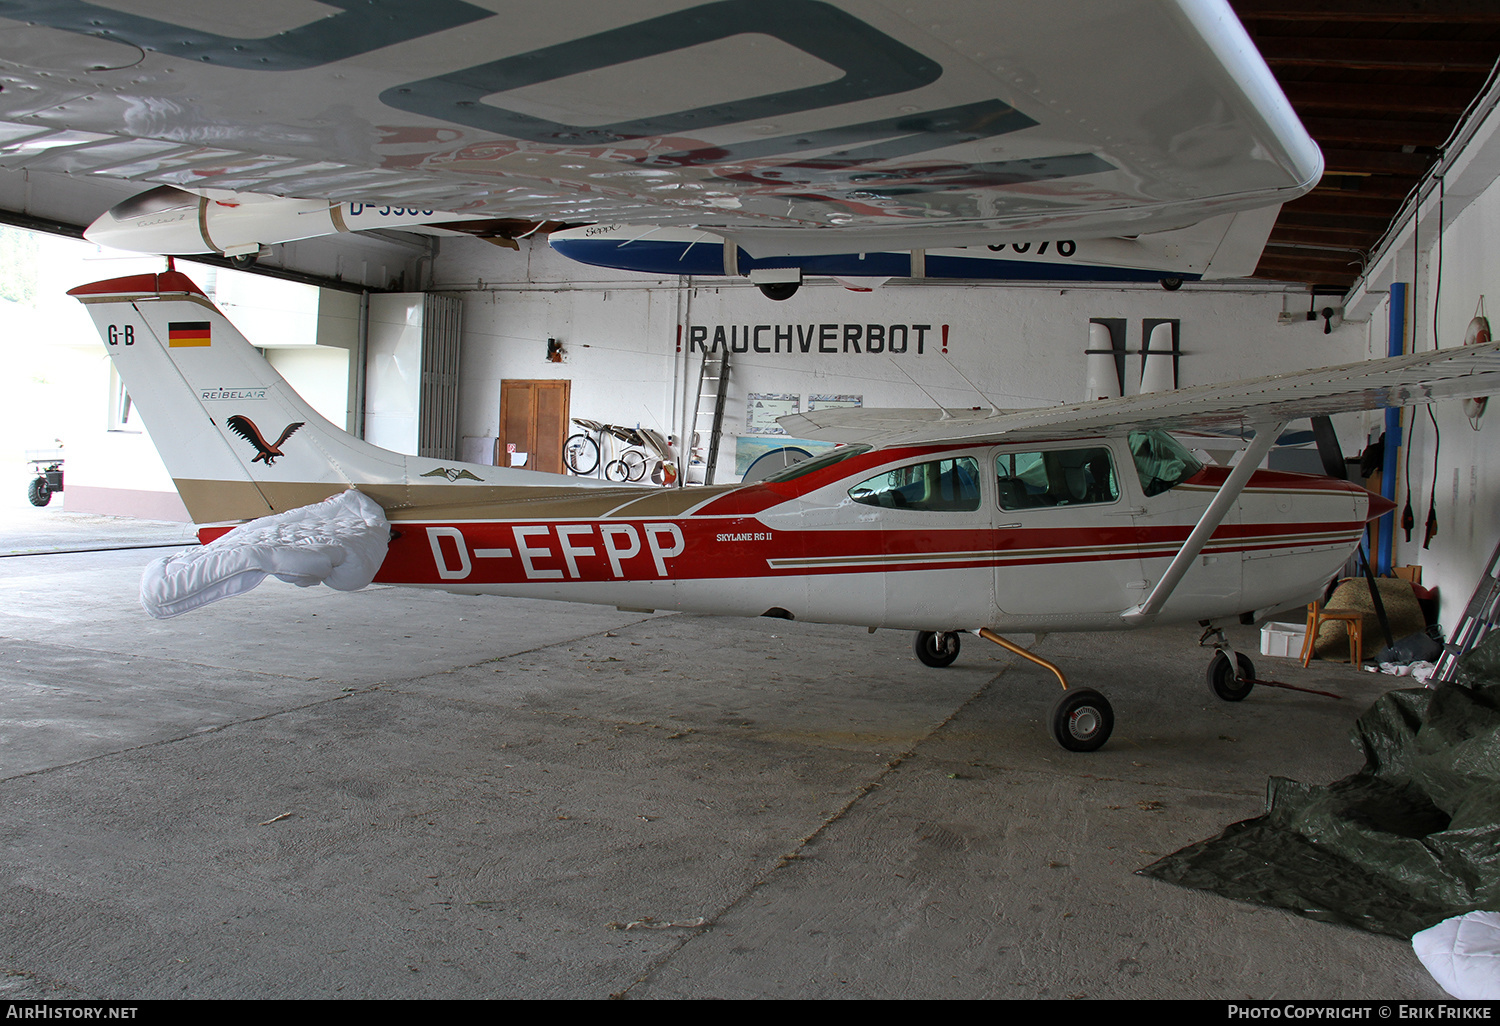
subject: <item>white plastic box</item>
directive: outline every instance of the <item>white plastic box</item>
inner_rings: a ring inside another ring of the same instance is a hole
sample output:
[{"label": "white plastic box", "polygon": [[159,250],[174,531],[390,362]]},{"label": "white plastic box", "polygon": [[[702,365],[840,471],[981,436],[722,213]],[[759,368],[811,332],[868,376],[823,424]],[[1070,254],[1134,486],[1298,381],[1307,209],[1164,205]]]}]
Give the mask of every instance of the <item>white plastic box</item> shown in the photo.
[{"label": "white plastic box", "polygon": [[1300,658],[1306,635],[1305,624],[1271,622],[1263,626],[1261,632],[1261,654],[1269,656]]}]

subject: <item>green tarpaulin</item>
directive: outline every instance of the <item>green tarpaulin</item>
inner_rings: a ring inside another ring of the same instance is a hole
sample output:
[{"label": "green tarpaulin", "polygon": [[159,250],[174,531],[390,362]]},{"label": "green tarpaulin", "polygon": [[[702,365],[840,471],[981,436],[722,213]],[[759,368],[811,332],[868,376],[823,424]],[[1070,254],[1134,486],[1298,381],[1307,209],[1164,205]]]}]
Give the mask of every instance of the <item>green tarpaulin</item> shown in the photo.
[{"label": "green tarpaulin", "polygon": [[1270,780],[1266,815],[1229,826],[1218,838],[1192,845],[1139,871],[1143,875],[1241,900],[1285,908],[1305,916],[1406,938],[1449,917],[1480,909],[1500,910],[1500,631],[1460,662],[1459,684],[1388,692],[1358,719],[1352,738],[1367,757],[1361,772],[1328,786],[1310,785],[1279,778]]}]

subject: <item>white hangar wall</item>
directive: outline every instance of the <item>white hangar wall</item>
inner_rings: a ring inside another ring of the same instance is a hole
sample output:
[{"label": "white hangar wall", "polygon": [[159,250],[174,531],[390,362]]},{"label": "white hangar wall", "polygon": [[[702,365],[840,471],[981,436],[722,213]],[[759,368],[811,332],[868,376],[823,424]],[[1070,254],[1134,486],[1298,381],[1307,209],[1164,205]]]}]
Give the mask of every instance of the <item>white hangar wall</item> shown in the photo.
[{"label": "white hangar wall", "polygon": [[[519,253],[472,240],[445,240],[434,266],[432,289],[464,298],[460,434],[497,436],[502,379],[569,379],[572,415],[600,421],[646,426],[680,436],[691,418],[701,354],[698,342],[728,344],[734,349],[718,481],[736,480],[735,439],[754,434],[746,420],[749,395],[794,397],[803,411],[812,396],[859,396],[866,406],[978,406],[1023,407],[1084,399],[1090,319],[1122,320],[1128,352],[1125,394],[1137,391],[1144,323],[1163,319],[1178,321],[1180,387],[1363,359],[1370,336],[1365,325],[1345,324],[1324,335],[1322,321],[1280,324],[1282,310],[1305,314],[1307,295],[1251,286],[1213,289],[1006,287],[990,284],[897,283],[863,294],[826,282],[808,283],[790,301],[771,302],[749,284],[716,278],[654,279],[579,265],[528,239]],[[547,362],[547,338],[563,343],[563,363]],[[1354,436],[1345,445],[1356,453],[1363,439]]]},{"label": "white hangar wall", "polygon": [[[1440,621],[1448,634],[1455,630],[1487,560],[1500,538],[1500,399],[1496,396],[1476,423],[1470,424],[1461,402],[1454,401],[1406,410],[1402,418],[1404,440],[1410,447],[1409,478],[1403,449],[1395,500],[1404,507],[1409,487],[1416,524],[1409,542],[1400,528],[1398,507],[1394,549],[1395,565],[1418,564],[1423,567],[1423,585],[1440,590]],[[1434,288],[1439,268],[1436,232],[1423,241],[1413,290],[1409,290],[1407,323],[1408,351],[1421,352],[1461,345],[1482,298],[1493,329],[1500,334],[1500,185],[1490,185],[1442,233],[1440,288]],[[1385,354],[1388,299],[1371,319],[1372,351]],[[1438,533],[1424,546],[1429,506],[1435,505]]]}]

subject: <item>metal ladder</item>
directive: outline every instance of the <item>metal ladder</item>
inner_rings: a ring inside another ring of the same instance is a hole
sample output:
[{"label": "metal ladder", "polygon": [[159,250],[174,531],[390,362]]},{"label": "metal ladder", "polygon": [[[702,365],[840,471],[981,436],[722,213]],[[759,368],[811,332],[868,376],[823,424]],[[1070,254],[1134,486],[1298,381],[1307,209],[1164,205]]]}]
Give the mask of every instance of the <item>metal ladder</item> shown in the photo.
[{"label": "metal ladder", "polygon": [[723,350],[705,351],[700,368],[698,392],[692,426],[692,446],[694,451],[706,445],[704,484],[713,484],[721,437],[729,372],[729,356],[727,345]]},{"label": "metal ladder", "polygon": [[1451,682],[1455,676],[1457,660],[1478,645],[1500,620],[1500,544],[1498,544],[1477,585],[1459,624],[1438,660],[1431,681]]}]

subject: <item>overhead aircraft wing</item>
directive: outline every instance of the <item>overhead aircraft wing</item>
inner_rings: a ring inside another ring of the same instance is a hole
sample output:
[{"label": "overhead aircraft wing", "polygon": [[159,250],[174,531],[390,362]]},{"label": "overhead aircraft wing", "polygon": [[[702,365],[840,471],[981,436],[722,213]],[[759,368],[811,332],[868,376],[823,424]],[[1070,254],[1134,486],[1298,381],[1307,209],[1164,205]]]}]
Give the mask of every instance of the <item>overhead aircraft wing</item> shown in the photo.
[{"label": "overhead aircraft wing", "polygon": [[1298,418],[1489,395],[1500,392],[1500,341],[1238,381],[1051,407],[1004,411],[886,410],[871,408],[834,408],[780,418],[778,422],[791,436],[842,442],[899,443],[1013,441],[1079,437],[1156,428],[1170,430],[1193,429],[1257,428]]},{"label": "overhead aircraft wing", "polygon": [[1323,161],[1225,0],[922,0],[667,0],[650,4],[576,0],[539,4],[505,0],[323,0],[319,3],[108,5],[88,0],[0,0],[0,168],[123,178],[139,183],[508,218],[694,227],[716,232],[755,257],[1146,235],[1294,199],[1317,183]]}]

